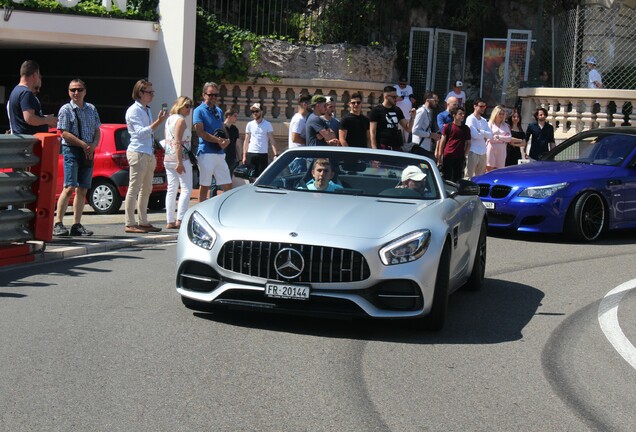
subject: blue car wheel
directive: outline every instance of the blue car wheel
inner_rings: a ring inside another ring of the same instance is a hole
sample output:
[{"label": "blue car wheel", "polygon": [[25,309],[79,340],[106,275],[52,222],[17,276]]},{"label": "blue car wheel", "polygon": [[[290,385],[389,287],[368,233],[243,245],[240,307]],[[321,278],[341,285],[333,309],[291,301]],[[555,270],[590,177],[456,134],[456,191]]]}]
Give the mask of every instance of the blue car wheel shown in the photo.
[{"label": "blue car wheel", "polygon": [[586,192],[578,197],[568,213],[565,229],[567,235],[573,240],[587,242],[595,241],[601,234],[606,224],[606,217],[607,213],[605,203],[603,199],[599,194],[592,192]]}]

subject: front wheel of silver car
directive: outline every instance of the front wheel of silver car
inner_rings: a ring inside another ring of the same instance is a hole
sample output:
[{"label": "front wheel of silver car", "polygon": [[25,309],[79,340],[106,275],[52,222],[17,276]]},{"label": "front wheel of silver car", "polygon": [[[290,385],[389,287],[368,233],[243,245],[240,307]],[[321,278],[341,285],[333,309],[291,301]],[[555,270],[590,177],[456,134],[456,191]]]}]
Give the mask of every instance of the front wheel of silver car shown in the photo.
[{"label": "front wheel of silver car", "polygon": [[448,242],[444,245],[440,259],[436,279],[432,307],[428,315],[418,319],[413,323],[416,328],[425,330],[438,331],[442,329],[446,318],[447,312],[449,289],[450,267],[450,246]]},{"label": "front wheel of silver car", "polygon": [[484,220],[481,225],[480,233],[472,271],[464,288],[469,291],[478,291],[482,289],[484,284],[485,273],[487,253],[487,222]]},{"label": "front wheel of silver car", "polygon": [[604,200],[599,194],[592,192],[586,192],[578,197],[570,209],[566,220],[565,231],[569,238],[576,241],[591,242],[596,240],[601,234],[606,224],[606,218],[607,214]]}]

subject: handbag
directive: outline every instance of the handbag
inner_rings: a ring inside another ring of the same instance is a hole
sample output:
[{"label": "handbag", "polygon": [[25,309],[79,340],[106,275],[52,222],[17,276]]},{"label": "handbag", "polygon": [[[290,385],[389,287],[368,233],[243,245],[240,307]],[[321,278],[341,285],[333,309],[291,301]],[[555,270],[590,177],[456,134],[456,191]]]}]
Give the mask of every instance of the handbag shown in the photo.
[{"label": "handbag", "polygon": [[188,157],[188,158],[193,166],[196,166],[198,161],[196,156],[191,149],[186,148],[185,145],[184,146],[182,142],[182,146],[185,150],[185,152]]}]

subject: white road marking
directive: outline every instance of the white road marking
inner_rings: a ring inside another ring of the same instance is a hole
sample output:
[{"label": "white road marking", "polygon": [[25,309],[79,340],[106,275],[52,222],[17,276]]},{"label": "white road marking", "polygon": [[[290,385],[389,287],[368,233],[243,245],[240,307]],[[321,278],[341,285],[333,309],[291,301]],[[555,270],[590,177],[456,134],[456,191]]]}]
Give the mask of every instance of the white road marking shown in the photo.
[{"label": "white road marking", "polygon": [[620,327],[617,315],[619,303],[627,292],[636,288],[636,278],[620,285],[607,293],[599,305],[598,314],[598,319],[602,330],[606,337],[619,354],[636,370],[636,349],[632,343],[626,337]]}]

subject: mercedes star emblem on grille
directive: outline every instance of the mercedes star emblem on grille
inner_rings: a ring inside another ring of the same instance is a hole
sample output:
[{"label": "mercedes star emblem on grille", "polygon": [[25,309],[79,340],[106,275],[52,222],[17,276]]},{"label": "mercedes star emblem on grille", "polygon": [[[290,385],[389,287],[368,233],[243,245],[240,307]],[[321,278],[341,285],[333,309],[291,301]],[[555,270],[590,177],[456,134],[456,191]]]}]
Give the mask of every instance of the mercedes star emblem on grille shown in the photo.
[{"label": "mercedes star emblem on grille", "polygon": [[284,248],[279,251],[275,257],[274,266],[277,273],[282,277],[288,279],[293,279],[299,277],[303,270],[305,265],[303,256],[296,250],[292,248]]}]

